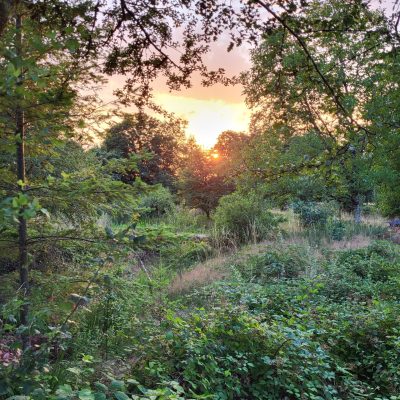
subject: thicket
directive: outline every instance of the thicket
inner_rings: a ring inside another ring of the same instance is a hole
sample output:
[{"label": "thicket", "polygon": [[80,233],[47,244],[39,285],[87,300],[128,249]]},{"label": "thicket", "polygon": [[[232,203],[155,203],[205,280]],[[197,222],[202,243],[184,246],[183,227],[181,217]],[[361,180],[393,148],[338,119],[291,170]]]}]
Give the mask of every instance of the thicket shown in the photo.
[{"label": "thicket", "polygon": [[[258,247],[259,254],[242,255],[223,266],[230,271],[230,278],[198,289],[178,299],[168,296],[168,270],[160,268],[153,271],[151,286],[144,273],[134,280],[127,278],[127,269],[108,271],[99,276],[90,292],[92,303],[87,310],[81,309],[75,317],[76,326],[61,337],[48,332],[46,339],[31,355],[30,373],[10,359],[8,367],[2,366],[2,396],[25,393],[34,399],[51,398],[116,399],[193,399],[197,398],[234,399],[328,398],[333,399],[396,399],[400,390],[398,333],[399,317],[397,310],[400,293],[398,287],[400,276],[400,248],[386,241],[377,241],[364,248],[353,250],[327,250],[321,254],[307,244],[288,245],[284,242]],[[13,314],[18,305],[12,302],[2,307],[2,332],[11,335],[15,328]],[[45,284],[45,275],[37,276],[43,289],[32,297],[39,302],[54,289],[49,278]],[[42,329],[48,322],[43,311],[34,317],[35,329]],[[9,353],[18,358],[17,349],[9,348]],[[54,317],[49,307],[47,316]],[[37,335],[38,341],[45,336]]]},{"label": "thicket", "polygon": [[278,225],[283,219],[272,214],[269,210],[271,207],[265,199],[253,192],[247,193],[234,192],[221,198],[220,202],[213,215],[215,223],[215,227],[219,236],[225,237],[237,243],[256,242],[267,238],[272,237],[276,234]]}]

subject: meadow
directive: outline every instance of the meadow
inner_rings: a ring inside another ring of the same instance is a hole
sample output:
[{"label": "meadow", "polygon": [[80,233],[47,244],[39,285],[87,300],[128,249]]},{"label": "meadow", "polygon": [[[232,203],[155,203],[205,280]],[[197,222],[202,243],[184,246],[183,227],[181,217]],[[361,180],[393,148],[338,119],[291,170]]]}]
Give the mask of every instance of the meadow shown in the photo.
[{"label": "meadow", "polygon": [[[281,221],[256,241],[253,234],[260,229],[252,225],[247,240],[233,243],[227,232],[218,231],[214,223],[195,211],[176,207],[163,215],[148,219],[137,228],[157,236],[157,248],[150,245],[128,261],[106,260],[97,267],[79,271],[58,246],[47,250],[63,262],[55,267],[43,266],[32,272],[32,309],[37,311],[33,316],[30,328],[34,341],[29,358],[31,365],[18,365],[19,351],[12,346],[19,303],[11,297],[2,307],[2,330],[3,396],[28,393],[30,398],[129,399],[287,399],[296,398],[319,399],[396,399],[400,386],[399,369],[398,312],[400,268],[400,246],[393,243],[383,218],[373,215],[358,227],[344,215],[341,220],[341,238],[329,222],[303,225],[301,217],[292,211],[272,210],[270,217]],[[2,275],[1,294],[14,292],[10,286],[15,280],[12,273]],[[75,308],[69,293],[74,293],[89,301]],[[104,215],[98,222],[102,225],[120,226]],[[51,331],[51,327],[64,324],[64,329]]]}]

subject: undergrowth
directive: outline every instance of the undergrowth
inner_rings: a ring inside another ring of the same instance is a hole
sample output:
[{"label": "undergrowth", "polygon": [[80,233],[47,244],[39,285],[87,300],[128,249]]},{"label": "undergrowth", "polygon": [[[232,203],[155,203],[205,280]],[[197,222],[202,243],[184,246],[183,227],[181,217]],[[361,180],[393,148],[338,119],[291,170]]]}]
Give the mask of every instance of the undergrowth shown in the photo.
[{"label": "undergrowth", "polygon": [[[71,267],[59,273],[56,285],[53,272],[45,269],[33,271],[31,303],[33,317],[29,329],[33,339],[31,349],[23,354],[20,350],[18,324],[19,299],[11,299],[2,306],[0,320],[0,399],[24,395],[26,399],[93,400],[118,399],[316,399],[400,399],[400,317],[398,311],[400,299],[400,246],[374,238],[372,232],[366,241],[354,240],[352,247],[342,248],[334,243],[343,243],[325,235],[321,240],[312,241],[310,232],[303,231],[295,237],[291,232],[279,234],[267,242],[251,245],[230,253],[217,247],[209,229],[194,219],[186,232],[172,227],[167,218],[142,224],[137,227],[138,235],[146,233],[140,257],[97,260],[99,267],[94,274],[93,265],[84,270]],[[68,293],[83,293],[89,282],[86,304],[72,313]]]}]

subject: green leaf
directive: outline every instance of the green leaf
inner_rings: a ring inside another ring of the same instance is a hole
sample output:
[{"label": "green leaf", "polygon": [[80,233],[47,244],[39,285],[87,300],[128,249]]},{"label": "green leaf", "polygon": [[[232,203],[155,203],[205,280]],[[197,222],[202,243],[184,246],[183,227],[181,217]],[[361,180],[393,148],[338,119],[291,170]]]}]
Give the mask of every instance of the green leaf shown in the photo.
[{"label": "green leaf", "polygon": [[167,333],[166,331],[165,338],[168,340],[172,340],[174,336],[173,332],[172,331],[168,331]]},{"label": "green leaf", "polygon": [[110,390],[113,391],[121,391],[125,390],[125,386],[123,381],[115,380],[113,380],[110,385]]},{"label": "green leaf", "polygon": [[90,355],[83,355],[82,360],[83,362],[88,363],[93,363],[94,357]]},{"label": "green leaf", "polygon": [[67,368],[67,372],[68,371],[76,375],[80,375],[82,371],[81,370],[80,368],[74,367],[69,367],[71,368]]},{"label": "green leaf", "polygon": [[78,392],[78,396],[80,400],[95,400],[95,396],[94,395],[90,389],[83,389]]},{"label": "green leaf", "polygon": [[115,398],[118,400],[129,400],[129,398],[124,392],[118,391],[114,393]]},{"label": "green leaf", "polygon": [[44,214],[49,220],[50,218],[50,214],[47,209],[43,208],[40,209],[42,210],[40,210],[42,214]]},{"label": "green leaf", "polygon": [[107,387],[103,384],[99,382],[95,382],[94,385],[95,388],[100,391],[106,393],[107,391]]},{"label": "green leaf", "polygon": [[40,388],[36,388],[31,394],[31,397],[35,400],[45,400],[46,398],[46,394],[44,390]]},{"label": "green leaf", "polygon": [[63,397],[68,398],[72,396],[73,395],[73,391],[70,385],[66,384],[63,385],[62,385],[57,389],[56,393],[59,397]]},{"label": "green leaf", "polygon": [[14,395],[16,396],[12,396],[6,399],[7,400],[30,400],[30,397],[28,396],[18,395]]}]

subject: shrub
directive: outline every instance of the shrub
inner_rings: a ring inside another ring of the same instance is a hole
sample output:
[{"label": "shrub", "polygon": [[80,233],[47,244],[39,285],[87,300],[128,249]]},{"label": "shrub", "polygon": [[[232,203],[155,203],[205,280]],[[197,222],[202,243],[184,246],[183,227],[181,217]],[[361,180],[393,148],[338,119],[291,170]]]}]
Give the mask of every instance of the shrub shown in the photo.
[{"label": "shrub", "polygon": [[156,385],[160,381],[167,381],[179,375],[181,385],[187,393],[193,393],[192,398],[231,399],[264,399],[305,398],[309,399],[328,398],[334,399],[345,398],[357,398],[359,383],[349,377],[347,372],[315,339],[314,330],[285,326],[280,323],[266,323],[238,308],[226,306],[222,309],[218,307],[210,311],[198,310],[182,318],[170,315],[162,326],[164,333],[160,334],[159,329],[154,329],[146,337],[147,357],[135,366],[133,371],[137,378],[150,386]]},{"label": "shrub", "polygon": [[163,217],[163,222],[172,226],[176,232],[192,232],[194,233],[203,232],[210,226],[210,222],[206,215],[202,211],[198,209],[189,209],[185,207],[181,206],[175,207]]},{"label": "shrub", "polygon": [[304,246],[296,245],[288,245],[284,248],[273,249],[261,254],[254,255],[246,259],[241,264],[234,266],[240,273],[243,279],[250,282],[256,282],[262,284],[268,283],[269,281],[277,279],[290,279],[299,277],[303,273],[305,272],[310,262],[310,256]]},{"label": "shrub", "polygon": [[342,221],[336,218],[333,218],[328,221],[327,228],[327,232],[329,237],[333,240],[334,240],[338,241],[343,240],[346,234],[346,224]]},{"label": "shrub", "polygon": [[311,202],[297,201],[292,204],[293,212],[298,215],[301,223],[305,227],[309,227],[314,225],[318,226],[322,226],[326,225],[328,218],[332,213],[332,208],[325,204],[321,203]]},{"label": "shrub", "polygon": [[162,186],[158,186],[157,188],[151,191],[141,198],[140,207],[144,209],[141,213],[144,217],[154,218],[162,216],[173,210],[175,206],[173,196],[170,191],[166,188]]},{"label": "shrub", "polygon": [[392,277],[398,276],[400,273],[400,259],[398,251],[395,250],[395,245],[391,245],[387,242],[376,242],[366,248],[345,251],[340,254],[337,260],[337,264],[343,268],[351,271],[358,276],[364,279],[367,278],[373,281],[377,281],[386,282]]},{"label": "shrub", "polygon": [[196,240],[189,238],[185,240],[178,241],[162,250],[160,253],[161,258],[165,264],[175,270],[179,271],[196,263],[203,260],[212,253],[212,249],[206,240]]},{"label": "shrub", "polygon": [[235,192],[226,196],[222,197],[216,210],[213,217],[218,235],[227,237],[239,243],[262,240],[272,235],[276,229],[279,223],[283,221],[283,218],[274,216],[268,209],[268,205],[266,201],[258,196],[254,193],[250,193],[245,195],[238,192]]}]

